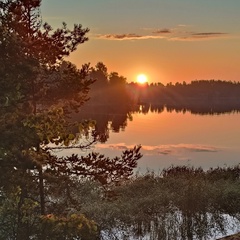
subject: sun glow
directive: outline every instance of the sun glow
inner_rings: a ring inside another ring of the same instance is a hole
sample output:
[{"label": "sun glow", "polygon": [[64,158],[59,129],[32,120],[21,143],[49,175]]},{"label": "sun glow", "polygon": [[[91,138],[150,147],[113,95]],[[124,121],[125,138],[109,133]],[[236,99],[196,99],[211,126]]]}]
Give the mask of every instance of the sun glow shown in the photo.
[{"label": "sun glow", "polygon": [[139,74],[137,77],[137,82],[140,84],[144,84],[148,82],[147,76],[144,74]]}]

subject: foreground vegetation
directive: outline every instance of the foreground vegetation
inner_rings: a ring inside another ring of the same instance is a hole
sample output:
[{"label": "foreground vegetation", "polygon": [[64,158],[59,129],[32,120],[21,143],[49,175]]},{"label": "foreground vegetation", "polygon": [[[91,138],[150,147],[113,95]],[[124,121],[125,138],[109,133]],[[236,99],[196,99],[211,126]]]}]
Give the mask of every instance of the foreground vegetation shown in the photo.
[{"label": "foreground vegetation", "polygon": [[[99,234],[97,224],[79,211],[80,205],[75,204],[71,197],[71,186],[76,183],[71,180],[84,178],[89,180],[98,181],[104,188],[131,176],[133,169],[137,165],[136,161],[141,157],[140,146],[123,152],[122,156],[111,159],[97,153],[91,153],[86,156],[71,155],[64,157],[54,154],[54,150],[77,148],[81,150],[87,149],[98,140],[99,136],[94,131],[95,121],[81,119],[73,122],[70,115],[78,110],[88,99],[88,94],[91,84],[96,80],[90,79],[90,69],[89,64],[84,64],[80,70],[71,63],[65,61],[65,57],[87,40],[88,28],[83,28],[81,24],[76,24],[70,30],[64,22],[62,27],[55,30],[48,24],[42,22],[40,12],[41,0],[2,0],[0,6],[0,129],[0,239],[17,239],[21,240],[30,239],[95,239]],[[75,210],[71,211],[73,205]]]},{"label": "foreground vegetation", "polygon": [[[126,239],[132,237],[139,239],[144,236],[148,239],[213,239],[217,236],[228,235],[228,230],[239,231],[240,215],[240,167],[217,168],[204,171],[200,168],[192,168],[183,166],[166,168],[158,176],[151,172],[144,175],[136,175],[128,180],[122,181],[117,184],[105,186],[98,181],[75,178],[59,177],[48,183],[46,190],[48,215],[38,215],[39,202],[33,200],[37,195],[33,190],[21,205],[22,223],[26,234],[24,239],[42,239],[44,230],[45,239]],[[0,239],[15,239],[14,232],[17,228],[21,191],[20,187],[10,194],[5,190],[1,190],[0,207]],[[26,184],[32,185],[34,182],[30,181]]]},{"label": "foreground vegetation", "polygon": [[[163,170],[159,176],[151,173],[141,176],[137,176],[119,186],[115,187],[111,193],[111,199],[103,199],[102,201],[92,202],[90,206],[87,204],[82,204],[82,210],[85,214],[98,223],[103,233],[109,235],[108,239],[127,239],[131,236],[141,237],[149,235],[149,239],[212,239],[219,234],[226,235],[228,230],[233,227],[234,223],[239,226],[240,216],[240,210],[239,206],[240,202],[240,169],[238,166],[231,168],[221,168],[211,169],[205,172],[200,168],[197,169],[188,167],[173,167]],[[122,234],[120,238],[118,233]]]}]

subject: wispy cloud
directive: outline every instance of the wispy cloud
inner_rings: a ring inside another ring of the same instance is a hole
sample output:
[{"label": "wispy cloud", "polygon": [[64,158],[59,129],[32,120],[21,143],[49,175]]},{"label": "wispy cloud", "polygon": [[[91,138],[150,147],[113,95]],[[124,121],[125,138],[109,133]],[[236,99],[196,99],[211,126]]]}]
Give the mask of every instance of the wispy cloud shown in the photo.
[{"label": "wispy cloud", "polygon": [[214,39],[218,39],[227,38],[231,37],[230,34],[223,32],[199,32],[191,31],[187,30],[188,26],[184,25],[179,25],[175,28],[166,28],[156,29],[156,30],[148,28],[148,29],[144,28],[145,32],[149,30],[149,35],[148,33],[144,34],[129,33],[117,34],[110,34],[98,35],[97,38],[108,40],[132,40],[153,39],[165,39],[171,41],[200,41]]},{"label": "wispy cloud", "polygon": [[178,144],[176,145],[165,145],[159,146],[160,148],[159,154],[171,154],[173,152],[179,151],[196,152],[216,152],[220,151],[220,149],[214,146],[210,146],[197,144]]},{"label": "wispy cloud", "polygon": [[227,33],[221,32],[201,32],[197,33],[189,33],[181,34],[178,36],[173,37],[169,40],[182,41],[199,41],[203,40],[218,39],[228,38],[231,36]]},{"label": "wispy cloud", "polygon": [[[174,155],[180,152],[196,152],[200,153],[203,152],[207,152],[212,153],[221,151],[221,149],[217,147],[213,146],[197,144],[172,144],[168,145],[158,145],[156,146],[142,145],[142,151],[148,154],[152,153],[162,155],[169,155],[173,154]],[[127,145],[124,143],[119,143],[117,144],[98,144],[95,146],[99,149],[104,149],[121,150],[126,150],[134,147],[134,145]]]},{"label": "wispy cloud", "polygon": [[227,33],[215,32],[205,32],[203,33],[194,33],[191,35],[195,36],[199,36],[204,37],[209,36],[213,36],[226,34]]},{"label": "wispy cloud", "polygon": [[164,38],[163,36],[151,35],[140,35],[133,33],[129,33],[131,34],[113,34],[99,35],[98,39],[99,37],[100,39],[115,40],[131,40],[148,39],[160,39]]},{"label": "wispy cloud", "polygon": [[173,32],[169,29],[165,28],[164,29],[160,29],[160,30],[153,31],[154,34],[167,34]]}]

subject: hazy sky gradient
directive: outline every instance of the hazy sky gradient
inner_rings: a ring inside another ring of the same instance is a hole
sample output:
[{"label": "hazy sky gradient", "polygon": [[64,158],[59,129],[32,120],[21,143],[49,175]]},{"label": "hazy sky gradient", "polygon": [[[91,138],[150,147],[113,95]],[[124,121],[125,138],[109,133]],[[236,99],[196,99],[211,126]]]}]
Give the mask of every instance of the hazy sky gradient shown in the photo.
[{"label": "hazy sky gradient", "polygon": [[71,55],[69,59],[80,67],[82,64],[90,62],[93,67],[99,60],[107,66],[109,72],[114,71],[126,77],[129,82],[136,81],[137,74],[144,73],[148,76],[150,82],[160,82],[164,83],[182,81],[188,82],[198,79],[215,79],[240,81],[240,0],[138,0],[47,0],[43,0],[41,11],[44,19],[56,29],[64,20],[70,28],[75,23],[79,23],[86,27],[90,28],[89,41],[80,46],[76,52]]}]

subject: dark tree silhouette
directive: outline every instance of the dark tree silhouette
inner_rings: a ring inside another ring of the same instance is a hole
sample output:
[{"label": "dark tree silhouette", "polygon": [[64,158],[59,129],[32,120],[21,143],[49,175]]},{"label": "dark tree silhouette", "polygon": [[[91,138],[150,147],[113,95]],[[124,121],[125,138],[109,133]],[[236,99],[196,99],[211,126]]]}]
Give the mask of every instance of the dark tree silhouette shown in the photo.
[{"label": "dark tree silhouette", "polygon": [[[49,144],[57,145],[61,149],[75,147],[81,149],[95,141],[95,136],[86,145],[82,144],[81,137],[94,127],[94,121],[88,121],[73,123],[69,115],[78,109],[88,98],[87,96],[90,86],[94,81],[89,78],[90,69],[88,64],[78,69],[71,63],[64,61],[64,57],[68,55],[87,40],[86,34],[89,30],[84,28],[80,25],[74,25],[73,30],[69,30],[66,24],[54,31],[47,23],[42,24],[39,8],[41,4],[40,0],[8,0],[0,2],[0,110],[0,128],[1,134],[0,138],[1,194],[1,205],[9,209],[7,217],[5,209],[0,208],[0,223],[4,228],[0,227],[0,236],[3,240],[7,238],[16,239],[26,239],[35,236],[39,239],[47,239],[46,227],[52,232],[58,226],[66,238],[75,232],[78,237],[88,233],[91,240],[97,234],[96,225],[89,220],[79,215],[75,218],[69,217],[68,212],[58,212],[59,216],[53,217],[53,221],[48,221],[50,206],[55,200],[47,190],[50,185],[61,178],[53,172],[47,170],[50,166],[57,166],[64,176],[71,180],[66,163],[70,163],[72,158],[61,159],[54,155]],[[136,161],[140,156],[138,147],[124,154],[122,162],[116,158],[115,170],[106,172],[104,178],[109,179],[117,172],[118,178],[121,171],[128,170],[125,176],[131,174],[132,168],[136,165]],[[96,168],[103,173],[105,169],[113,168],[115,161],[101,156],[100,158],[89,158],[87,170],[91,169],[97,174]],[[75,165],[79,167],[84,160],[75,156]],[[75,231],[64,231],[68,223],[74,227]],[[83,171],[76,174],[83,175],[88,175]],[[60,234],[56,234],[55,239],[60,239]],[[81,229],[81,223],[87,228]],[[61,226],[57,225],[61,219]],[[78,132],[74,131],[78,126]]]}]

